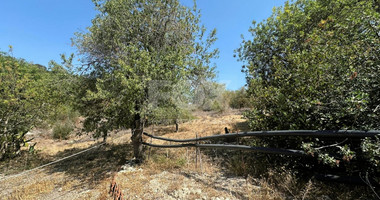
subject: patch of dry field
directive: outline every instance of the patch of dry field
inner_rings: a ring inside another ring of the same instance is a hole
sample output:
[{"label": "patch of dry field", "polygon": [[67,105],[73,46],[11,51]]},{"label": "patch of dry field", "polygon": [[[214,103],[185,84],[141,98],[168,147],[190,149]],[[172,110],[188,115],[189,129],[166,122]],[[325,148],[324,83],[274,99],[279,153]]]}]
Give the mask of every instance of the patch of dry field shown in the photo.
[{"label": "patch of dry field", "polygon": [[[112,199],[108,193],[111,181],[115,180],[119,185],[126,199],[281,199],[282,197],[264,187],[259,187],[258,181],[251,178],[236,177],[227,175],[220,166],[213,162],[205,155],[198,156],[198,161],[195,160],[196,156],[194,148],[184,149],[147,149],[148,160],[142,165],[127,164],[132,158],[132,150],[130,144],[130,131],[120,131],[111,134],[106,144],[84,153],[47,167],[17,176],[7,175],[17,173],[17,170],[32,168],[66,156],[71,155],[100,143],[100,140],[93,140],[89,135],[76,136],[64,141],[52,140],[42,132],[31,134],[37,143],[36,148],[39,152],[37,156],[26,156],[0,165],[0,199]],[[224,126],[234,132],[243,131],[247,128],[242,117],[239,113],[214,114],[201,112],[196,114],[197,119],[181,124],[179,132],[175,132],[175,126],[155,126],[147,127],[144,131],[158,135],[174,138],[195,138],[196,132],[200,136],[204,136],[224,133]],[[152,140],[153,143],[160,144],[160,141]]]},{"label": "patch of dry field", "polygon": [[155,135],[165,135],[165,137],[172,138],[182,139],[189,138],[195,138],[198,133],[198,137],[219,134],[224,134],[224,128],[226,127],[232,132],[238,132],[247,131],[248,127],[245,120],[240,113],[236,111],[235,112],[231,112],[222,114],[215,113],[199,112],[196,113],[197,118],[188,122],[179,125],[179,132],[175,132],[175,125],[167,126],[163,126],[155,127],[151,126],[145,129],[146,132],[151,133]]}]

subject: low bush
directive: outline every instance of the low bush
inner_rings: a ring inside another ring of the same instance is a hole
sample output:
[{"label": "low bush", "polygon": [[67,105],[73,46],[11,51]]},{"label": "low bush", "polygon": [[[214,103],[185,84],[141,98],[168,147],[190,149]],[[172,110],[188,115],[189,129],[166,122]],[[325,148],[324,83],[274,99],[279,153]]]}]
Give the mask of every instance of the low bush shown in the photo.
[{"label": "low bush", "polygon": [[230,101],[228,102],[230,107],[235,109],[248,108],[252,107],[252,100],[244,87],[241,88],[235,91],[227,91],[227,95],[229,96],[225,99],[227,99]]},{"label": "low bush", "polygon": [[70,134],[74,129],[74,123],[68,120],[60,122],[58,122],[54,125],[52,135],[54,139],[60,139],[60,140],[64,139],[68,139],[68,138]]}]

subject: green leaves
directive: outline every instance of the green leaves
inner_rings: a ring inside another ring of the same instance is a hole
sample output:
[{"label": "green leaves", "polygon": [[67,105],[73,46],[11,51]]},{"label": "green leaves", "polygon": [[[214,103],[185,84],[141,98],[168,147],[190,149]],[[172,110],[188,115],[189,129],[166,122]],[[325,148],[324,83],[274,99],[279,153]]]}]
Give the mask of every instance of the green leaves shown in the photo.
[{"label": "green leaves", "polygon": [[361,147],[365,155],[369,160],[377,169],[378,172],[380,172],[380,167],[379,169],[380,161],[380,141],[378,137],[372,140],[369,138],[364,139],[361,145]]},{"label": "green leaves", "polygon": [[[251,128],[255,130],[315,129],[324,130],[349,129],[367,130],[372,129],[380,129],[380,110],[376,109],[380,104],[380,61],[379,57],[380,53],[379,22],[380,22],[379,5],[373,0],[358,1],[352,0],[331,1],[317,0],[299,0],[292,3],[287,3],[282,7],[274,9],[272,16],[266,20],[249,28],[252,38],[243,40],[236,53],[241,61],[245,62],[243,69],[246,73],[249,94],[253,97],[252,102],[253,109],[245,115],[249,120]],[[320,161],[336,165],[335,161],[330,155],[331,153],[341,155],[344,160],[350,161],[353,155],[361,155],[359,148],[360,144],[356,143],[347,146],[343,145],[339,148],[335,148],[318,152]],[[284,144],[283,148],[303,146],[298,139],[288,144]],[[313,141],[312,149],[327,145],[321,141]],[[306,150],[311,148],[308,141],[303,141]],[[283,143],[277,140],[268,142],[272,144]]]},{"label": "green leaves", "polygon": [[[293,127],[298,115],[285,116],[286,113],[304,113],[308,122],[299,127],[309,129],[315,128],[330,129],[348,128],[353,129],[366,129],[370,126],[375,129],[380,128],[378,123],[379,115],[369,117],[364,117],[379,104],[379,92],[372,92],[379,90],[379,79],[375,76],[380,72],[379,59],[376,59],[379,49],[378,27],[376,28],[371,24],[379,21],[379,14],[373,1],[358,2],[349,0],[335,2],[309,1],[297,1],[291,4],[287,3],[283,8],[277,8],[271,17],[255,26],[250,28],[253,38],[252,40],[244,40],[240,48],[236,51],[242,61],[249,63],[246,73],[250,92],[256,99],[254,108],[264,111],[270,107],[275,110],[289,110],[274,113],[268,116],[249,115],[255,119],[262,118],[268,120],[274,120],[274,127],[257,126],[253,129],[286,129]],[[260,87],[265,88],[266,92],[261,91]]]},{"label": "green leaves", "polygon": [[[154,112],[161,112],[161,109],[152,107],[152,103],[149,97],[150,83],[157,81],[165,81],[172,86],[176,85],[181,81],[191,81],[195,82],[201,79],[208,79],[214,76],[213,68],[209,66],[211,61],[219,52],[211,47],[216,39],[216,30],[213,30],[207,37],[205,28],[199,24],[199,12],[196,7],[192,9],[181,5],[177,0],[162,1],[156,0],[111,0],[109,1],[95,1],[96,9],[100,12],[92,21],[92,26],[88,28],[88,32],[82,33],[77,33],[73,41],[82,55],[84,64],[88,66],[88,70],[82,70],[88,86],[82,93],[81,110],[86,117],[86,131],[96,131],[98,136],[106,136],[108,131],[122,127],[129,128],[135,125],[134,117],[142,119],[146,116],[154,116]],[[181,110],[176,105],[170,102],[158,104],[171,112],[172,109],[177,111]],[[155,92],[160,93],[162,88]]]},{"label": "green leaves", "polygon": [[0,160],[8,157],[12,157],[19,153],[20,148],[25,142],[24,138],[25,134],[43,118],[43,114],[46,108],[44,97],[45,91],[43,85],[44,76],[47,72],[46,69],[38,65],[29,64],[22,60],[17,59],[2,53],[0,55]]}]

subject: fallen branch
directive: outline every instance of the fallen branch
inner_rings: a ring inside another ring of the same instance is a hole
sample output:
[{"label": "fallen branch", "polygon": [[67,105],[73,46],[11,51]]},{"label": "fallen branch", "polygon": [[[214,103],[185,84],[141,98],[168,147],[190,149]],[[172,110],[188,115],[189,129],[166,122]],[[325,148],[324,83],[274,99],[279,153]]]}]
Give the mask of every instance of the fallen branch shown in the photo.
[{"label": "fallen branch", "polygon": [[346,137],[346,139],[338,143],[324,146],[322,146],[314,149],[318,150],[326,148],[338,146],[343,143],[347,141],[348,140]]}]

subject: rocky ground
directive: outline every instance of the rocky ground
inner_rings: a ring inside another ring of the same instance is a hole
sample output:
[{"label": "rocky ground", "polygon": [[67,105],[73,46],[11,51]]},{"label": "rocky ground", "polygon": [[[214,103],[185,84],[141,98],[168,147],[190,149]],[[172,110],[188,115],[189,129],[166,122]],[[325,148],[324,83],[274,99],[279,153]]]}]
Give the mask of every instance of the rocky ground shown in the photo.
[{"label": "rocky ground", "polygon": [[[261,187],[254,186],[247,178],[227,176],[220,172],[211,174],[185,170],[167,171],[163,171],[155,173],[147,172],[141,168],[136,168],[126,164],[123,169],[116,174],[115,181],[116,183],[120,183],[121,188],[126,188],[121,191],[129,198],[136,199],[216,199],[250,199],[251,194],[254,189],[258,189]],[[139,187],[139,192],[134,191],[134,186]],[[130,184],[138,181],[145,183]],[[139,177],[136,181],[135,177]]]}]

